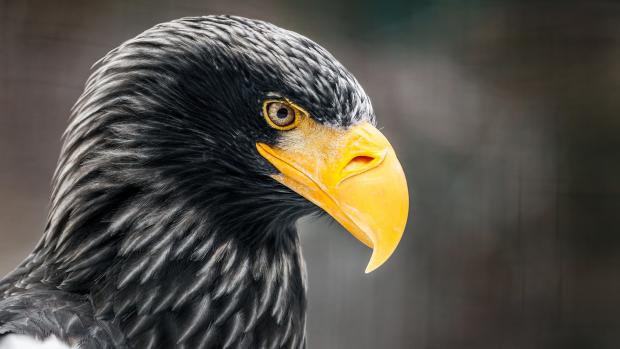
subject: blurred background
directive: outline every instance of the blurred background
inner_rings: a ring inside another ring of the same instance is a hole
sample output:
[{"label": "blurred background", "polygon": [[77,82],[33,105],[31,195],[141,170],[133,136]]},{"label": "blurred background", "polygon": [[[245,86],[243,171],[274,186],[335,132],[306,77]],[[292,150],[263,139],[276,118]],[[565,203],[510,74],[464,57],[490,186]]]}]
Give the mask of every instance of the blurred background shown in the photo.
[{"label": "blurred background", "polygon": [[394,348],[447,349],[620,348],[620,125],[620,1],[434,1],[302,0],[238,1],[228,0],[60,1],[0,0],[0,274],[6,274],[31,251],[43,230],[48,202],[49,186],[70,108],[81,92],[91,65],[109,50],[155,24],[183,16],[227,13],[262,19],[306,35],[327,48],[356,75],[372,99],[382,129],[394,146],[405,169],[413,198],[413,212],[400,247],[388,263],[369,276],[362,273],[371,253],[335,223],[312,219],[301,222],[303,245],[309,271],[308,348]]}]

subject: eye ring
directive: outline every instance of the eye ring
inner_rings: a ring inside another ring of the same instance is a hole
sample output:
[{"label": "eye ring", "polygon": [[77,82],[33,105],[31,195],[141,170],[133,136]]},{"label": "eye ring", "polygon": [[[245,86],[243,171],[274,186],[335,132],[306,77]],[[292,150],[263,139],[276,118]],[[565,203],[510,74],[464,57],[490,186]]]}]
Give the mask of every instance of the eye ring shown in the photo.
[{"label": "eye ring", "polygon": [[296,127],[300,121],[301,117],[307,113],[305,111],[293,103],[287,100],[267,100],[263,102],[263,115],[265,119],[272,128],[279,130],[290,130]]}]

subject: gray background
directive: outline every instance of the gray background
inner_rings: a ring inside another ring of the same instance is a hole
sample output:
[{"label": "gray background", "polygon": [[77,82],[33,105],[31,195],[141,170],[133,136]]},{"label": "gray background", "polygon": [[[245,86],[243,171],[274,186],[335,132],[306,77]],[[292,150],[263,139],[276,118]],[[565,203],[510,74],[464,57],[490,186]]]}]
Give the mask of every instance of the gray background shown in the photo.
[{"label": "gray background", "polygon": [[525,348],[620,348],[620,43],[620,3],[596,1],[391,1],[197,1],[0,1],[0,274],[6,273],[28,254],[41,234],[45,219],[50,182],[70,108],[80,93],[92,63],[116,45],[159,22],[189,15],[229,13],[267,20],[309,36],[332,52],[355,74],[372,98],[383,132],[390,138],[405,168],[413,198],[413,212],[400,247],[390,261],[372,275],[362,274],[370,252],[336,224],[312,220],[301,223],[303,246],[309,269],[309,348]]}]

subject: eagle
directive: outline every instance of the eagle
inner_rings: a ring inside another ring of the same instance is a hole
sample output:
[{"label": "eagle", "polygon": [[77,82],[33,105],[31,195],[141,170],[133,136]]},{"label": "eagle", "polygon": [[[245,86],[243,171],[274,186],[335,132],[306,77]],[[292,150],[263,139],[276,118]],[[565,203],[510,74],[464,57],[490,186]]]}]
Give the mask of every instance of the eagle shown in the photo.
[{"label": "eagle", "polygon": [[405,176],[391,144],[377,128],[371,101],[353,75],[326,50],[304,36],[266,22],[233,16],[216,15],[183,18],[159,24],[117,47],[98,61],[71,113],[52,184],[50,208],[43,236],[34,250],[18,267],[0,281],[0,348],[25,348],[29,342],[36,348],[306,348],[307,278],[295,221],[302,216],[327,214],[373,251],[365,272],[372,272],[389,258],[401,239],[408,216],[409,198]]}]

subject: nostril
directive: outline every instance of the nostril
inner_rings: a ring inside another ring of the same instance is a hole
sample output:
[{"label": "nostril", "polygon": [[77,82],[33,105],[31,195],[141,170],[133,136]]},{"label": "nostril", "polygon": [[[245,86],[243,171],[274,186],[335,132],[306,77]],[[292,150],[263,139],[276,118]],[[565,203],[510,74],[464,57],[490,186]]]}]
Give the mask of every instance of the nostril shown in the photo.
[{"label": "nostril", "polygon": [[354,172],[363,169],[369,165],[375,158],[370,156],[356,156],[345,166],[344,170],[348,172]]}]

